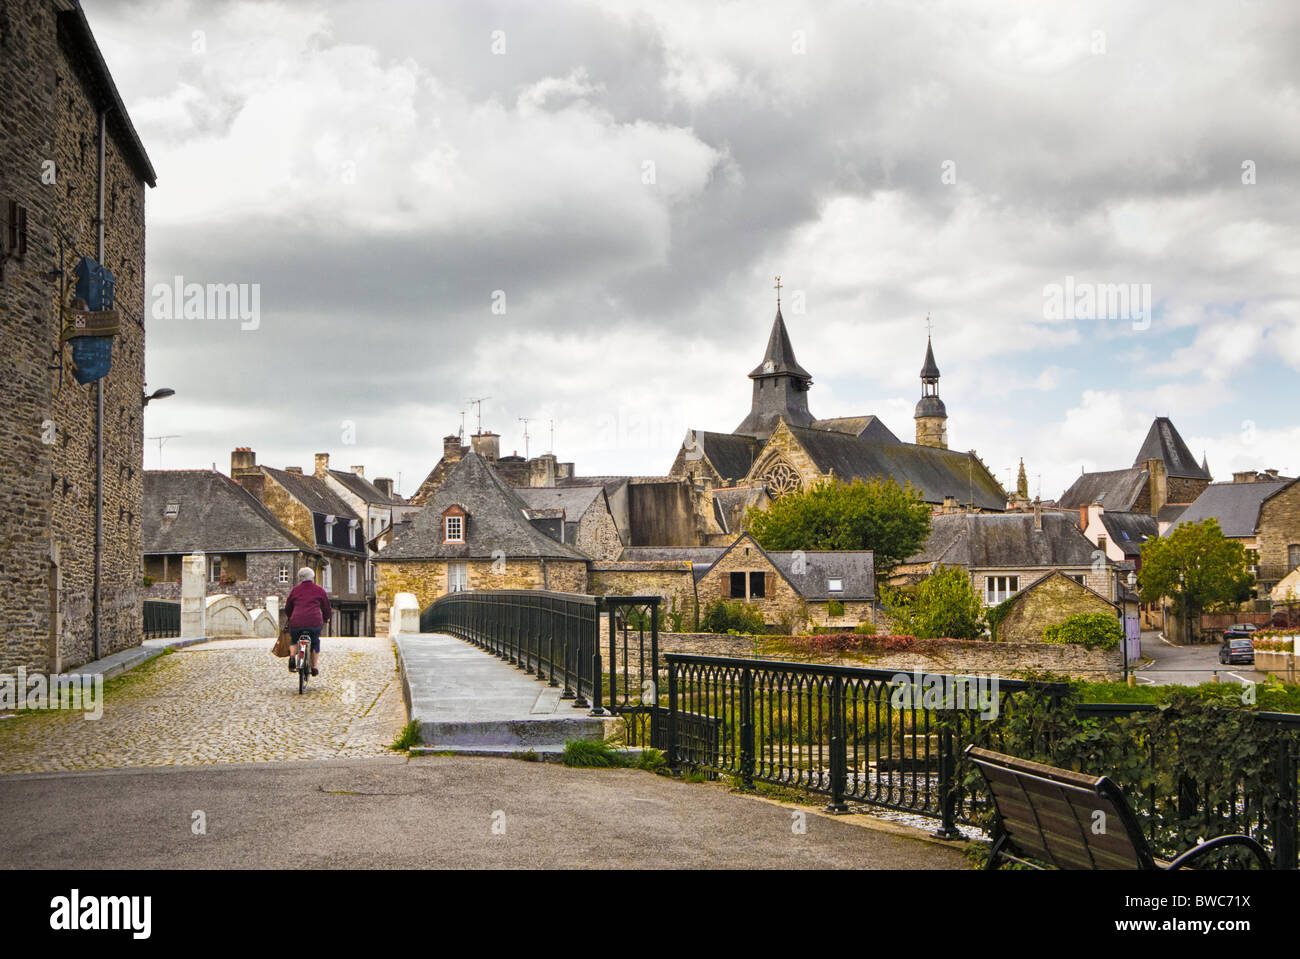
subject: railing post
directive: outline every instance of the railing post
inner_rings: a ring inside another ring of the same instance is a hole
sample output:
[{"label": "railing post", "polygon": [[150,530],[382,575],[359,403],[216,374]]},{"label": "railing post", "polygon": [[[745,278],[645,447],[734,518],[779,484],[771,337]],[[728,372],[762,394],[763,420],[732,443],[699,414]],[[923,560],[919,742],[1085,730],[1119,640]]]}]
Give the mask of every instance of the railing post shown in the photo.
[{"label": "railing post", "polygon": [[666,756],[668,764],[675,774],[680,772],[680,758],[678,753],[677,734],[678,693],[677,684],[676,663],[670,660],[668,664],[668,713],[666,719]]},{"label": "railing post", "polygon": [[[609,714],[602,706],[603,678],[602,658],[600,654],[599,631],[599,623],[600,605],[596,604],[591,632],[592,636],[592,671],[593,705],[589,715],[594,716],[605,716]],[[612,675],[611,677],[611,699],[615,694]]]},{"label": "railing post", "polygon": [[574,699],[575,695],[571,682],[569,666],[570,659],[569,654],[569,642],[567,634],[568,625],[566,615],[566,635],[562,644],[563,666],[563,691],[561,695],[562,700]]},{"label": "railing post", "polygon": [[1278,791],[1279,797],[1274,816],[1270,824],[1273,841],[1273,864],[1275,869],[1297,870],[1297,770],[1294,733],[1282,730],[1278,743]]},{"label": "railing post", "polygon": [[755,759],[753,709],[754,703],[753,674],[748,667],[742,668],[740,694],[741,698],[740,757],[742,787],[749,789],[753,788],[754,765]]},{"label": "railing post", "polygon": [[850,812],[844,798],[847,784],[847,757],[843,679],[839,675],[832,677],[830,692],[830,724],[831,730],[830,751],[831,799],[825,811],[838,814]]},{"label": "railing post", "polygon": [[[605,612],[609,625],[609,661],[610,695],[610,704],[613,708],[618,705],[617,694],[617,650],[616,619],[613,607],[606,607]],[[601,607],[597,605],[598,617]]]},{"label": "railing post", "polygon": [[[588,708],[590,704],[583,694],[582,685],[582,666],[585,660],[589,667],[598,660],[591,655],[597,631],[597,623],[593,620],[588,623],[584,617],[578,621],[578,634],[576,638],[575,675],[574,691],[576,697],[571,705],[575,708]],[[599,682],[599,672],[596,672],[597,682]]]},{"label": "railing post", "polygon": [[554,627],[553,616],[548,620],[547,639],[547,660],[549,668],[549,678],[548,685],[551,687],[557,687],[557,683],[555,675],[554,638]]},{"label": "railing post", "polygon": [[939,792],[941,815],[940,828],[932,834],[935,838],[946,839],[961,839],[962,835],[956,827],[956,804],[957,798],[955,778],[955,769],[954,740],[950,729],[942,729],[939,735]]}]

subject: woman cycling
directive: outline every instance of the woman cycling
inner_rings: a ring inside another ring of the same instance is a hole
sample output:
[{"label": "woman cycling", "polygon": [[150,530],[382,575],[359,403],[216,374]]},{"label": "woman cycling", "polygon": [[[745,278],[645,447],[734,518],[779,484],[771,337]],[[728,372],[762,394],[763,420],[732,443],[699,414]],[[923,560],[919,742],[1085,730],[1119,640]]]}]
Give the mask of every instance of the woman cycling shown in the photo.
[{"label": "woman cycling", "polygon": [[[305,634],[311,637],[311,676],[317,676],[320,647],[320,633],[325,623],[329,621],[332,610],[327,592],[314,582],[314,573],[312,569],[305,567],[298,571],[298,583],[290,592],[285,605],[288,627],[295,644]],[[292,673],[298,668],[292,653],[289,658],[289,669]]]}]

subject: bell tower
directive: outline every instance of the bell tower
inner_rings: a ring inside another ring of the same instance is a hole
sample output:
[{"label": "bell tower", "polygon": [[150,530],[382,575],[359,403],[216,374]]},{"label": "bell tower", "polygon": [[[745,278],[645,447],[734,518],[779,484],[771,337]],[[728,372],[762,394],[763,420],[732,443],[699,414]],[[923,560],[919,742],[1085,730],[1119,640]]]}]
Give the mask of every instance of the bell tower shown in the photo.
[{"label": "bell tower", "polygon": [[914,416],[916,427],[916,444],[945,449],[949,448],[946,425],[947,417],[945,405],[938,395],[938,382],[940,374],[934,357],[931,340],[928,333],[925,359],[921,372],[922,396],[917,405]]},{"label": "bell tower", "polygon": [[807,394],[813,378],[796,360],[780,307],[780,278],[777,276],[777,311],[763,360],[749,375],[753,382],[751,412],[733,432],[765,440],[770,437],[778,422],[783,420],[793,426],[810,427],[814,419],[808,408]]}]

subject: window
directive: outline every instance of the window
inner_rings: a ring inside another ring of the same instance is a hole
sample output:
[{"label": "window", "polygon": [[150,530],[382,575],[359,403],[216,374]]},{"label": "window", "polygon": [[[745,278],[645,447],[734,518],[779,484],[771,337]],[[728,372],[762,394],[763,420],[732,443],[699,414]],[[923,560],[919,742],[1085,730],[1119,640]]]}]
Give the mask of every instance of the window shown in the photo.
[{"label": "window", "polygon": [[1098,549],[1104,554],[1107,550],[1107,537],[1103,535],[1098,535],[1097,545]]},{"label": "window", "polygon": [[1300,544],[1292,544],[1287,547],[1287,564],[1290,571],[1300,566]]},{"label": "window", "polygon": [[842,578],[829,578],[827,588],[829,592],[843,592]]},{"label": "window", "polygon": [[210,557],[210,582],[215,583],[220,581],[222,574],[222,557],[218,555]]},{"label": "window", "polygon": [[288,584],[290,581],[290,566],[286,563],[281,563],[278,569],[277,576],[279,584],[284,585]]},{"label": "window", "polygon": [[463,517],[455,515],[445,517],[445,541],[449,543],[459,543],[464,542],[464,534]]},{"label": "window", "polygon": [[1074,581],[1081,585],[1086,585],[1086,578],[1084,574],[1066,574]]},{"label": "window", "polygon": [[320,584],[322,588],[328,592],[332,590],[332,563],[327,563],[321,568],[320,575],[321,580]]},{"label": "window", "polygon": [[765,573],[761,571],[749,573],[750,581],[750,598],[765,598]]},{"label": "window", "polygon": [[353,593],[357,592],[357,564],[354,562],[348,562],[348,592]]},{"label": "window", "polygon": [[1009,598],[1018,591],[1018,576],[987,576],[986,581],[986,604],[991,606],[999,603]]},{"label": "window", "polygon": [[356,547],[356,528],[355,521],[349,525],[349,547]]},{"label": "window", "polygon": [[467,574],[467,564],[462,562],[460,563],[450,563],[448,566],[448,588],[449,592],[463,591],[468,589]]},{"label": "window", "polygon": [[746,599],[746,574],[743,572],[730,572],[730,597],[734,599]]},{"label": "window", "polygon": [[325,542],[331,544],[333,543],[333,532],[336,521],[336,517],[328,514],[325,519]]}]

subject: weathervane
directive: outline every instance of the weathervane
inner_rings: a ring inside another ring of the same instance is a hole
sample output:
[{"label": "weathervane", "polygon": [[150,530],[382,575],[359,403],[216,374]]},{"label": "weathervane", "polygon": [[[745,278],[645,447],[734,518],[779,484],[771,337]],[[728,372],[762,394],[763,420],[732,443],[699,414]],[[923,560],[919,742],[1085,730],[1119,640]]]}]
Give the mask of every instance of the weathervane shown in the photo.
[{"label": "weathervane", "polygon": [[781,277],[778,275],[774,277],[776,281],[775,288],[777,292],[777,302],[778,310],[780,307],[780,299],[781,281]]},{"label": "weathervane", "polygon": [[932,334],[933,324],[931,320],[929,312],[927,312],[926,322],[927,328],[927,335],[928,337]]}]

